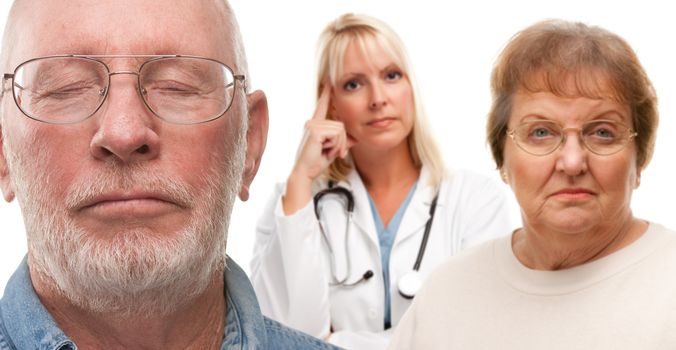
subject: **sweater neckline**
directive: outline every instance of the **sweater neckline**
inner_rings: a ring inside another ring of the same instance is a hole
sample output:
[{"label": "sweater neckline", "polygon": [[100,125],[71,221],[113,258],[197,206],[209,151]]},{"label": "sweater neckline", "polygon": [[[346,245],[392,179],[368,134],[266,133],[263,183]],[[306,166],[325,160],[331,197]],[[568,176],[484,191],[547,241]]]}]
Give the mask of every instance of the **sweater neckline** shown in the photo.
[{"label": "sweater neckline", "polygon": [[498,271],[503,280],[513,288],[523,293],[532,295],[551,296],[570,294],[583,290],[623,272],[627,269],[645,259],[660,247],[664,246],[663,241],[669,237],[665,228],[658,224],[650,223],[644,234],[631,244],[609,255],[585,264],[566,269],[552,271],[538,270],[531,269],[522,264],[515,255],[511,245],[513,233],[497,240],[494,245],[494,254]]}]

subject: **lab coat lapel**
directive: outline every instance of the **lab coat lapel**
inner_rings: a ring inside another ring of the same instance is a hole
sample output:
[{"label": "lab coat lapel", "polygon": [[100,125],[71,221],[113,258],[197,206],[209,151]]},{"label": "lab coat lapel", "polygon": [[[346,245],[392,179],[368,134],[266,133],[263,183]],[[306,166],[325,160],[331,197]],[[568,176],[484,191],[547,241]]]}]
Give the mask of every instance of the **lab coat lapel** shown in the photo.
[{"label": "lab coat lapel", "polygon": [[372,244],[377,247],[379,246],[374,219],[372,214],[368,197],[367,191],[357,171],[353,169],[348,175],[347,181],[350,183],[346,187],[351,189],[355,201],[354,216],[354,222],[361,233],[366,235]]},{"label": "lab coat lapel", "polygon": [[[429,173],[425,167],[422,167],[415,192],[405,212],[395,238],[395,244],[406,239],[415,233],[423,230],[426,223],[429,218],[429,211],[431,203],[436,193],[436,189],[428,184],[429,178]],[[441,206],[441,201],[438,201],[438,206]]]}]

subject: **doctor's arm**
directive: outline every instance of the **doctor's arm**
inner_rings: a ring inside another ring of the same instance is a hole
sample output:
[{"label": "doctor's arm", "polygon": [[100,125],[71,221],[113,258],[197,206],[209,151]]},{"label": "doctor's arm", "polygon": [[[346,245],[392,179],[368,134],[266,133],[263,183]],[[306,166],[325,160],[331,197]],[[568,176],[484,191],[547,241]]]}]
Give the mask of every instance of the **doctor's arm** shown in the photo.
[{"label": "doctor's arm", "polygon": [[278,321],[319,338],[326,338],[330,331],[330,319],[329,288],[321,250],[321,236],[311,202],[292,215],[285,216],[280,205],[284,185],[278,185],[257,225],[253,259],[251,264],[252,282],[264,314]]},{"label": "doctor's arm", "polygon": [[328,275],[321,249],[322,241],[313,207],[309,204],[290,217],[283,215],[281,207],[281,197],[284,185],[278,185],[257,226],[254,254],[251,266],[252,275],[251,279],[264,314],[274,319],[336,345],[349,349],[384,349],[389,341],[392,331],[373,332],[341,330],[331,333],[331,323]]},{"label": "doctor's arm", "polygon": [[295,163],[285,185],[277,187],[264,212],[257,226],[252,266],[252,281],[258,295],[263,313],[283,323],[320,338],[328,338],[330,331],[330,319],[329,284],[322,252],[322,244],[318,221],[315,217],[312,199],[312,184],[337,157],[347,157],[348,149],[355,143],[348,139],[343,123],[326,119],[331,93],[331,86],[325,85],[318,100],[314,116],[305,123],[305,131],[298,150]]},{"label": "doctor's arm", "polygon": [[315,217],[312,201],[312,185],[337,156],[346,157],[349,146],[343,123],[326,119],[331,93],[331,86],[325,85],[318,100],[314,116],[306,122],[304,134],[299,147],[294,165],[285,185],[277,186],[257,226],[252,266],[252,281],[260,302],[263,313],[281,322],[317,337],[324,338],[329,335],[330,323],[329,287],[321,249],[321,235],[318,222]]},{"label": "doctor's arm", "polygon": [[285,215],[292,215],[312,201],[312,195],[311,188],[312,184],[330,165],[338,157],[345,158],[348,154],[348,149],[355,143],[347,136],[343,122],[327,119],[327,113],[330,103],[331,89],[330,85],[325,85],[319,98],[313,117],[306,122],[304,134],[298,149],[294,166],[287,180],[285,193],[282,199],[282,210]]}]

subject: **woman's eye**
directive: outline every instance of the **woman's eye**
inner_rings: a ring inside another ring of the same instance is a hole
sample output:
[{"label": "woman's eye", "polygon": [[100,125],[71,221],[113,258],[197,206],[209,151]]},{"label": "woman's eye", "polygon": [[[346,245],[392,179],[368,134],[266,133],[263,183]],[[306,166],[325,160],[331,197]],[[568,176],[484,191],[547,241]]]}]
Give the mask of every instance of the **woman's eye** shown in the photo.
[{"label": "woman's eye", "polygon": [[618,124],[608,121],[600,121],[598,122],[593,122],[587,125],[583,130],[584,137],[591,142],[614,142],[618,139],[623,138],[626,133],[625,128]]},{"label": "woman's eye", "polygon": [[403,74],[399,71],[389,71],[385,76],[386,80],[397,80],[402,78]]},{"label": "woman's eye", "polygon": [[551,136],[552,133],[548,128],[540,127],[532,130],[530,134],[531,134],[532,137],[541,138]]},{"label": "woman's eye", "polygon": [[359,88],[360,84],[355,80],[350,80],[343,85],[344,90],[349,91],[355,90],[355,89]]},{"label": "woman's eye", "polygon": [[616,126],[608,123],[603,124],[596,124],[590,125],[589,129],[584,133],[591,137],[602,139],[612,139],[618,134]]}]

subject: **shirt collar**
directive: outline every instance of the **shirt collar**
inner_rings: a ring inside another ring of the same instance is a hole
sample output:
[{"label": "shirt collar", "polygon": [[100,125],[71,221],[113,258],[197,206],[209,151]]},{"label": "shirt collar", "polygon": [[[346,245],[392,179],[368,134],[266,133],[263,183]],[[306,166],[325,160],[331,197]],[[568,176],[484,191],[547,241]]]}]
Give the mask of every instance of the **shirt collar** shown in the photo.
[{"label": "shirt collar", "polygon": [[73,350],[78,348],[62,331],[40,301],[32,285],[27,262],[27,258],[24,258],[19,267],[9,280],[3,298],[0,302],[2,323],[9,338],[7,339],[16,349],[67,350]]},{"label": "shirt collar", "polygon": [[267,333],[264,318],[262,314],[251,283],[243,270],[232,260],[228,257],[225,272],[226,297],[227,305],[225,334],[222,349],[263,349],[267,348]]},{"label": "shirt collar", "polygon": [[[0,315],[2,319],[0,331],[4,333],[7,341],[16,349],[62,350],[76,350],[77,346],[65,334],[58,326],[55,321],[40,301],[32,285],[26,257],[17,270],[9,280],[3,297],[0,303]],[[226,325],[221,349],[267,348],[267,336],[264,318],[261,312],[252,286],[243,270],[228,257],[225,271]]]}]

